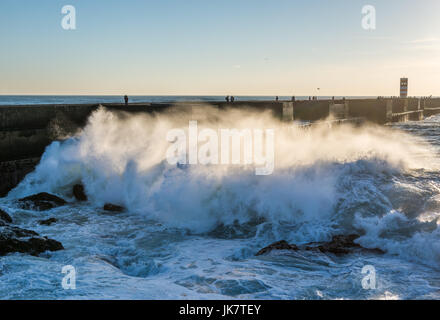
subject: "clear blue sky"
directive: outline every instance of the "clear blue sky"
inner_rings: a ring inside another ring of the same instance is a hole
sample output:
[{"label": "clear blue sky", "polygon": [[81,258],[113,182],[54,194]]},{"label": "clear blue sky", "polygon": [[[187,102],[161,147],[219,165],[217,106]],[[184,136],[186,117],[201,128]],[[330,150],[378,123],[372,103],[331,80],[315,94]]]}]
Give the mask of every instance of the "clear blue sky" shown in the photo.
[{"label": "clear blue sky", "polygon": [[[397,95],[400,76],[410,77],[410,95],[440,94],[440,0],[379,0],[375,1],[351,0],[212,0],[37,0],[0,0],[0,94],[167,94],[302,95]],[[77,12],[77,30],[69,31],[61,29],[61,8],[65,5],[74,5]],[[377,11],[377,29],[368,31],[361,27],[361,8],[367,4],[375,6]]]}]

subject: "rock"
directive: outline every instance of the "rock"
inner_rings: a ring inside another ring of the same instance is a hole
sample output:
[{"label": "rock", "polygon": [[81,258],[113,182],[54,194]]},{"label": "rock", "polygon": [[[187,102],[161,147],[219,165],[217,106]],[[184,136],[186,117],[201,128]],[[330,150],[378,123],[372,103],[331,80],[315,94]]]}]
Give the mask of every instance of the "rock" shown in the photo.
[{"label": "rock", "polygon": [[40,211],[45,211],[57,207],[65,205],[67,202],[63,199],[51,194],[43,192],[38,194],[26,197],[18,200],[21,204],[20,203],[21,208],[26,209],[32,209]]},{"label": "rock", "polygon": [[105,211],[116,212],[123,212],[124,210],[125,209],[121,206],[116,205],[112,204],[105,204],[103,208]]},{"label": "rock", "polygon": [[73,194],[76,199],[76,200],[81,201],[87,201],[88,199],[86,195],[84,190],[84,186],[81,184],[77,184],[73,186]]},{"label": "rock", "polygon": [[282,240],[260,250],[256,255],[257,256],[267,253],[273,250],[292,250],[290,251],[305,250],[311,251],[315,250],[324,253],[332,253],[338,255],[348,254],[356,250],[367,251],[379,254],[383,254],[385,252],[380,249],[376,248],[372,249],[365,248],[358,244],[353,242],[361,236],[354,234],[349,235],[339,235],[333,236],[332,240],[328,242],[316,243],[310,243],[304,246],[299,247],[293,244],[288,244],[286,241]]},{"label": "rock", "polygon": [[265,254],[273,250],[286,250],[297,251],[298,249],[299,248],[295,245],[288,244],[285,240],[280,240],[282,241],[276,242],[260,250],[256,255],[257,256]]},{"label": "rock", "polygon": [[43,225],[50,226],[52,224],[57,222],[57,219],[55,218],[50,218],[45,220],[40,220],[37,222],[41,225]]},{"label": "rock", "polygon": [[322,244],[317,247],[321,252],[326,253],[341,254],[345,254],[349,253],[352,249],[363,248],[358,244],[354,243],[354,239],[355,240],[361,236],[353,234],[348,236],[342,235],[338,235],[333,237],[331,241]]},{"label": "rock", "polygon": [[4,211],[0,209],[0,220],[8,223],[12,223],[13,222],[11,217]]},{"label": "rock", "polygon": [[36,256],[46,251],[55,251],[64,249],[60,242],[40,236],[34,231],[23,229],[14,226],[2,225],[0,228],[0,257],[10,253],[24,253]]}]

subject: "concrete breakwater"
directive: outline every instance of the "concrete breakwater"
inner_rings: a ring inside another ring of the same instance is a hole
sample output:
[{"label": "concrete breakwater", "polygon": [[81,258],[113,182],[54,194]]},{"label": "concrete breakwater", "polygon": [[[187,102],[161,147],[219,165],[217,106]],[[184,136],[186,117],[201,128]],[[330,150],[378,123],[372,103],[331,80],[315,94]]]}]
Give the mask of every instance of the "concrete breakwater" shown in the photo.
[{"label": "concrete breakwater", "polygon": [[[362,119],[366,122],[381,124],[396,122],[421,120],[425,117],[440,113],[440,98],[434,98],[422,99],[418,98],[396,99],[383,99],[314,100],[300,101],[237,101],[233,103],[219,102],[139,103],[126,106],[122,104],[104,104],[109,110],[122,111],[133,113],[160,113],[170,109],[175,110],[195,120],[203,113],[203,106],[210,105],[215,109],[226,110],[230,108],[241,109],[248,109],[258,112],[270,111],[273,116],[286,122],[301,121],[315,122],[323,120],[330,116],[334,119],[339,120]],[[99,104],[83,104],[79,105],[39,105],[17,106],[0,106],[0,196],[4,196],[11,188],[15,187],[28,172],[32,171],[45,149],[52,141],[62,139],[70,136],[85,125],[90,114],[99,108]]]}]

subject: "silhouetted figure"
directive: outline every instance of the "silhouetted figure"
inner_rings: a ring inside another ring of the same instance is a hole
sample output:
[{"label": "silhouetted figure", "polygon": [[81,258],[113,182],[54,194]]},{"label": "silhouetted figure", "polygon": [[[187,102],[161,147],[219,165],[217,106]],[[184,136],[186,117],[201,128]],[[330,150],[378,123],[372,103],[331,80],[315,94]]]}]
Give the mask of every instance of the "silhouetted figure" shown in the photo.
[{"label": "silhouetted figure", "polygon": [[277,95],[275,99],[278,103],[279,100],[279,97]]},{"label": "silhouetted figure", "polygon": [[235,97],[234,96],[231,96],[230,100],[231,98],[231,102],[232,104],[235,100]]},{"label": "silhouetted figure", "polygon": [[296,98],[295,96],[292,96],[292,102],[295,102]]},{"label": "silhouetted figure", "polygon": [[309,96],[309,101],[311,101],[311,96]]},{"label": "silhouetted figure", "polygon": [[335,99],[334,95],[332,98],[333,102]]},{"label": "silhouetted figure", "polygon": [[344,96],[342,100],[345,102],[346,99],[345,98]]},{"label": "silhouetted figure", "polygon": [[225,97],[226,102],[229,103],[230,99],[229,95]]},{"label": "silhouetted figure", "polygon": [[127,106],[128,104],[128,100],[129,100],[127,95],[124,96],[125,105]]}]

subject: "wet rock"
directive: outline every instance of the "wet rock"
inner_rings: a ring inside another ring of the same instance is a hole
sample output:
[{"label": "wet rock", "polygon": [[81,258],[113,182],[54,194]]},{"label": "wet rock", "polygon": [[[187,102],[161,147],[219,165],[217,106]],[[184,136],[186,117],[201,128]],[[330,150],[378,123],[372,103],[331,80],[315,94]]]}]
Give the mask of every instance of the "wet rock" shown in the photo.
[{"label": "wet rock", "polygon": [[53,208],[65,205],[67,202],[63,199],[51,194],[43,192],[41,193],[26,197],[18,200],[21,208],[26,209],[31,209],[41,211],[49,210]]},{"label": "wet rock", "polygon": [[[363,249],[359,244],[354,243],[354,239],[355,240],[361,236],[353,234],[348,236],[342,235],[338,235],[333,237],[331,241],[322,244],[316,247],[318,250],[324,253],[343,254],[347,254],[354,249]],[[313,249],[313,247],[309,247],[305,249]]]},{"label": "wet rock", "polygon": [[81,184],[77,184],[73,186],[73,194],[76,199],[76,200],[81,201],[87,201],[88,199],[86,195],[84,190],[84,186]]},{"label": "wet rock", "polygon": [[0,221],[7,222],[7,223],[11,223],[13,222],[11,217],[4,211],[0,209]]},{"label": "wet rock", "polygon": [[40,225],[44,225],[49,226],[58,221],[56,218],[48,218],[50,219],[43,220],[39,220],[38,222]]},{"label": "wet rock", "polygon": [[260,250],[256,255],[257,256],[265,254],[273,250],[286,250],[297,251],[298,249],[299,248],[295,245],[288,244],[285,240],[281,240],[281,241],[276,242]]},{"label": "wet rock", "polygon": [[121,206],[116,205],[112,204],[105,204],[103,208],[105,211],[114,212],[123,212],[124,210],[125,209]]},{"label": "wet rock", "polygon": [[36,256],[46,251],[55,251],[64,249],[61,243],[52,239],[48,239],[47,237],[41,237],[35,231],[23,229],[13,226],[5,225],[0,225],[0,257],[10,253],[24,253]]},{"label": "wet rock", "polygon": [[385,252],[380,249],[376,248],[372,249],[365,248],[358,244],[353,241],[357,239],[361,236],[354,234],[350,235],[339,235],[333,236],[332,240],[328,242],[314,243],[310,243],[303,246],[299,247],[293,244],[288,244],[286,241],[282,240],[260,250],[256,255],[256,256],[264,254],[269,252],[273,250],[288,250],[295,251],[299,250],[318,251],[324,253],[332,253],[336,255],[341,255],[348,254],[356,250],[366,251],[379,254],[383,254]]}]

